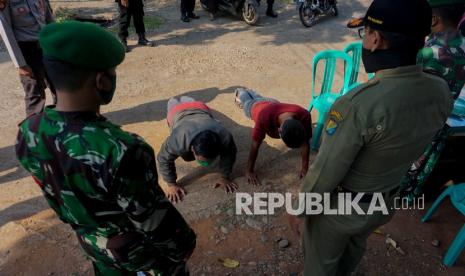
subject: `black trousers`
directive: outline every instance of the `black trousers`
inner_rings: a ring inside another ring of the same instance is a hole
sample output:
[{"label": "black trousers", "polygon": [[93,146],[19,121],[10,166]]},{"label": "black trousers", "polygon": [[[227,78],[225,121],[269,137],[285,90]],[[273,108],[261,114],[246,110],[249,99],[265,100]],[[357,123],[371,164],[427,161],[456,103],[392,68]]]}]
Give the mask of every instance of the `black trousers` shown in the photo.
[{"label": "black trousers", "polygon": [[42,111],[44,107],[46,99],[45,90],[48,86],[52,93],[54,105],[56,102],[56,92],[53,85],[49,80],[46,73],[43,62],[43,56],[42,51],[37,41],[26,42],[18,42],[19,47],[28,66],[32,69],[33,77],[20,75],[20,80],[25,92],[25,99],[26,115],[29,116],[35,113],[38,113]]},{"label": "black trousers", "polygon": [[[272,7],[274,3],[274,0],[267,0],[267,5]],[[262,1],[258,0],[259,3]]]},{"label": "black trousers", "polygon": [[181,7],[180,5],[181,14],[193,13],[192,12],[194,11],[195,7],[195,0],[181,0]]},{"label": "black trousers", "polygon": [[206,3],[207,8],[210,13],[214,13],[218,12],[218,7],[219,5],[218,0],[207,0]]},{"label": "black trousers", "polygon": [[117,1],[119,8],[119,33],[118,35],[121,40],[126,40],[129,34],[128,31],[130,25],[131,19],[132,16],[135,29],[136,29],[136,33],[140,35],[145,34],[145,28],[143,19],[144,15],[143,4],[143,0],[128,0],[128,7],[121,6],[121,1]]}]

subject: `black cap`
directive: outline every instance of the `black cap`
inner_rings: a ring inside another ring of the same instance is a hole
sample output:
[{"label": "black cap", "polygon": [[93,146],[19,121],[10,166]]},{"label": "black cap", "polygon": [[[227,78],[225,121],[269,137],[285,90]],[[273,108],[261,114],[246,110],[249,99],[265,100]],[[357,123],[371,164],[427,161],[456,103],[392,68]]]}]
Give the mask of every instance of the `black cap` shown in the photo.
[{"label": "black cap", "polygon": [[353,19],[346,25],[350,28],[354,28],[364,26],[383,31],[408,35],[419,37],[423,37],[431,33],[432,10],[427,0],[374,0],[368,9],[365,16],[363,18]]}]

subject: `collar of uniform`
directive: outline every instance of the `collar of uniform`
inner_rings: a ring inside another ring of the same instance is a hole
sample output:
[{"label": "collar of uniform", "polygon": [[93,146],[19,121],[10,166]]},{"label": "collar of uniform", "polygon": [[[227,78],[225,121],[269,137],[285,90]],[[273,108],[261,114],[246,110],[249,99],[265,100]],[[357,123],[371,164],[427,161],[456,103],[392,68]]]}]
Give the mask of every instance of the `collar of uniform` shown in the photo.
[{"label": "collar of uniform", "polygon": [[421,73],[423,69],[421,65],[411,65],[407,66],[403,66],[390,69],[381,70],[376,73],[376,77],[379,78],[392,77],[403,76],[411,74],[417,74]]},{"label": "collar of uniform", "polygon": [[44,115],[49,119],[54,121],[65,122],[88,121],[106,121],[106,118],[94,112],[88,111],[75,111],[67,112],[59,111],[55,110],[55,106],[51,105],[53,106],[49,106],[45,107],[44,111]]},{"label": "collar of uniform", "polygon": [[462,38],[462,36],[459,32],[459,31],[452,29],[453,30],[449,30],[441,32],[431,34],[428,38],[427,42],[434,39],[443,39],[446,41],[447,41],[458,38]]}]

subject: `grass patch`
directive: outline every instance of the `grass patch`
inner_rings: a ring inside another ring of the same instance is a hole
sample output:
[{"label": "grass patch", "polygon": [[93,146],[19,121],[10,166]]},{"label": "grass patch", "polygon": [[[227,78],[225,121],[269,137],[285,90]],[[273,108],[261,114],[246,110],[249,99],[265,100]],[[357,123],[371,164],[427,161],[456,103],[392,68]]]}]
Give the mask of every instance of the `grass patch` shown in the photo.
[{"label": "grass patch", "polygon": [[70,9],[60,7],[56,10],[54,11],[55,21],[58,22],[62,22],[68,20],[73,19],[75,15]]}]

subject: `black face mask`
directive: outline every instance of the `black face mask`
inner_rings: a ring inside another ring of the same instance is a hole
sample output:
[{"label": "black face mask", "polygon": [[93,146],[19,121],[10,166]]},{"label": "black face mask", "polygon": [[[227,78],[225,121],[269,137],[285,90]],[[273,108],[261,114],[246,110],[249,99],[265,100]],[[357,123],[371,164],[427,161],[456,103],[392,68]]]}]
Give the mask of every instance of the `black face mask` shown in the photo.
[{"label": "black face mask", "polygon": [[412,65],[416,64],[416,54],[404,49],[395,48],[389,49],[380,49],[373,52],[367,49],[362,47],[362,61],[364,65],[365,69],[367,73],[372,73],[376,72],[380,70],[389,69],[404,66]]},{"label": "black face mask", "polygon": [[109,79],[111,83],[111,87],[110,90],[107,91],[99,89],[97,90],[99,95],[103,102],[103,104],[109,104],[111,101],[114,95],[116,88],[116,75],[108,74],[110,73],[105,72],[104,75]]}]

